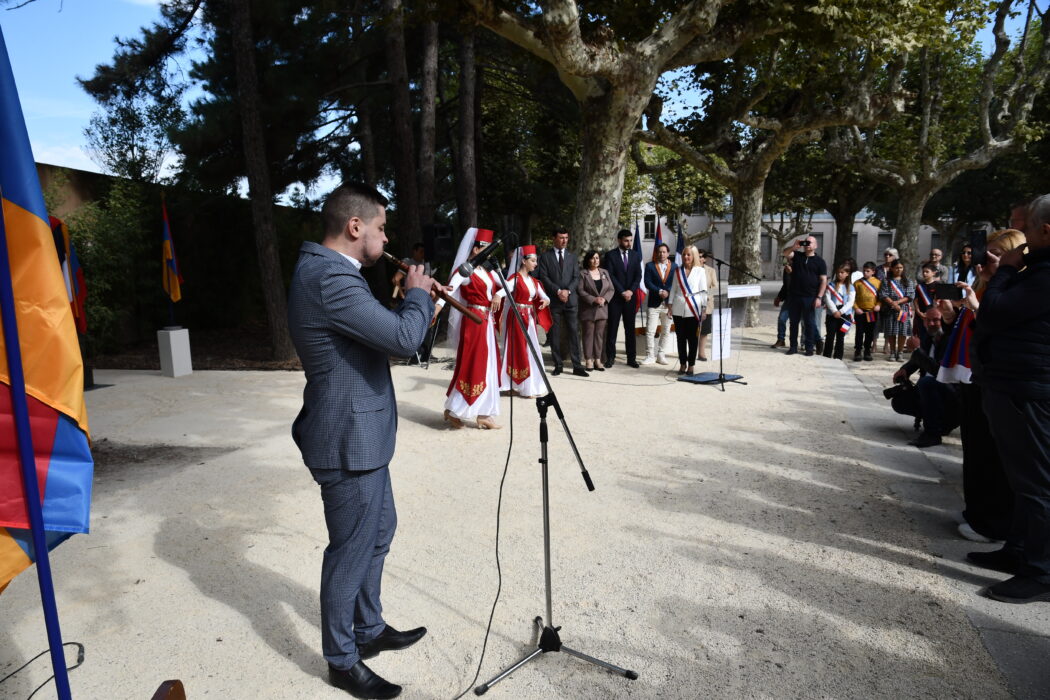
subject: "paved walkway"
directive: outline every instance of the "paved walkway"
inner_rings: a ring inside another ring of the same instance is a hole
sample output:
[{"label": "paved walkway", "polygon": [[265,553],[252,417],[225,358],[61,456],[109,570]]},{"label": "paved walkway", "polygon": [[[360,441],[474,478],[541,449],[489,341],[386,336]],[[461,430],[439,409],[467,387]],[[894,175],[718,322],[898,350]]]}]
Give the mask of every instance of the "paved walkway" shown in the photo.
[{"label": "paved walkway", "polygon": [[[887,361],[857,364],[776,353],[769,306],[764,327],[743,332],[742,351],[726,365],[749,383],[718,389],[681,383],[663,367],[614,368],[586,379],[563,374],[553,383],[598,490],[587,493],[557,420],[550,420],[554,611],[566,644],[641,673],[631,682],[558,654],[544,656],[489,691],[504,698],[883,697],[1037,698],[1050,696],[1046,659],[1050,605],[1006,606],[979,597],[978,589],[1001,578],[965,564],[969,544],[955,534],[960,499],[957,440],[925,452],[906,446],[912,422],[891,412],[880,390],[894,367]],[[319,496],[288,436],[304,382],[299,372],[202,372],[173,381],[151,372],[99,371],[88,401],[97,460],[92,535],[74,537],[53,554],[65,638],[86,644],[85,663],[70,674],[75,698],[148,698],[162,679],[182,678],[191,698],[345,698],[325,684],[316,590],[325,535]],[[496,584],[493,550],[498,488],[510,452],[500,523],[503,587],[482,672],[483,680],[528,650],[533,618],[544,610],[536,411],[532,402],[503,400],[503,431],[445,430],[440,415],[449,370],[393,367],[400,404],[399,446],[392,468],[400,524],[384,578],[386,613],[393,626],[428,625],[431,635],[410,650],[382,655],[369,665],[406,688],[404,698],[452,698],[473,677]],[[47,647],[33,571],[18,577],[0,599],[0,677]],[[0,697],[24,698],[51,673],[45,657],[0,686]]]}]

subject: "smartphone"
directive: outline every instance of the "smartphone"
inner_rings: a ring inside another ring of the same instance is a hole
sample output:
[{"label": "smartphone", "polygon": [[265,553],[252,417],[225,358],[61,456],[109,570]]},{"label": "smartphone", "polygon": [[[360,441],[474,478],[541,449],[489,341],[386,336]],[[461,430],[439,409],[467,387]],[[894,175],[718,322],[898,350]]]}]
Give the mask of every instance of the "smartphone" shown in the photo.
[{"label": "smartphone", "polygon": [[983,229],[972,229],[970,232],[970,245],[972,249],[971,265],[987,265],[987,230]]},{"label": "smartphone", "polygon": [[963,289],[956,286],[950,283],[933,283],[931,287],[935,298],[939,300],[950,300],[957,301],[963,299]]}]

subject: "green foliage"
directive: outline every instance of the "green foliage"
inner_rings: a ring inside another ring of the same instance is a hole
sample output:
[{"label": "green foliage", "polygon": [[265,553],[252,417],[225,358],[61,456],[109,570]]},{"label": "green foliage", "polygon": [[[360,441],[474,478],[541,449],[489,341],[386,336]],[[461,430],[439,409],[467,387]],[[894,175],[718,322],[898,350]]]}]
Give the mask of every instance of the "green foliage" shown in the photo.
[{"label": "green foliage", "polygon": [[96,112],[91,118],[89,126],[84,132],[92,158],[109,174],[129,178],[136,181],[155,182],[159,180],[163,161],[170,151],[169,132],[179,126],[184,118],[181,101],[186,86],[172,85],[158,94],[141,93],[133,95],[118,94],[101,102],[102,110]]}]

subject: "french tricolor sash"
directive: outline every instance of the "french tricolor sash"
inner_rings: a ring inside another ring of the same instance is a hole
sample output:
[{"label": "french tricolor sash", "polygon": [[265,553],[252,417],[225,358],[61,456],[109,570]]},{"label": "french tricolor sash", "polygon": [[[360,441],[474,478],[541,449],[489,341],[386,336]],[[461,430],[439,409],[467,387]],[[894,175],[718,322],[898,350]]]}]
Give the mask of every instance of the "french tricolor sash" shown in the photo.
[{"label": "french tricolor sash", "polygon": [[953,328],[948,340],[946,349],[941,359],[941,365],[936,377],[937,381],[944,383],[971,383],[971,374],[969,348],[972,339],[974,314],[967,306],[960,311],[960,316]]},{"label": "french tricolor sash", "polygon": [[699,323],[701,320],[701,310],[697,305],[695,300],[685,272],[683,267],[678,267],[676,273],[679,284],[684,293],[684,300],[687,307]]},{"label": "french tricolor sash", "polygon": [[[894,292],[895,292],[899,299],[904,299],[905,295],[900,285],[895,280],[889,279],[887,281]],[[907,321],[909,317],[909,305],[904,305],[899,310],[897,317],[898,322],[903,323]]]},{"label": "french tricolor sash", "polygon": [[862,278],[859,280],[871,293],[871,294],[877,298],[878,291],[874,284],[870,282],[867,278]]},{"label": "french tricolor sash", "polygon": [[920,283],[916,288],[918,294],[921,300],[926,307],[930,306],[933,302],[932,298],[927,290],[926,285]]},{"label": "french tricolor sash", "polygon": [[841,294],[837,291],[834,284],[828,286],[827,290],[831,295],[837,307],[841,307],[844,305],[845,301]]}]

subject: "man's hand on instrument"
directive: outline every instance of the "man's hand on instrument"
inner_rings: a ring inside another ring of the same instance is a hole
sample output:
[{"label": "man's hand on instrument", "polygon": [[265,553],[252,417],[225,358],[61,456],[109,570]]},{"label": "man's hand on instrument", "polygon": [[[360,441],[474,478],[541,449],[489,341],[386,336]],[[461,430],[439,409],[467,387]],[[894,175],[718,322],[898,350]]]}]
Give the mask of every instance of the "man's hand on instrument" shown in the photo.
[{"label": "man's hand on instrument", "polygon": [[405,279],[405,289],[421,288],[430,293],[432,297],[437,297],[433,289],[435,285],[441,286],[435,279],[424,274],[424,267],[421,265],[411,265]]}]

